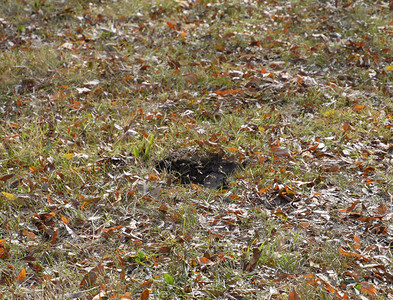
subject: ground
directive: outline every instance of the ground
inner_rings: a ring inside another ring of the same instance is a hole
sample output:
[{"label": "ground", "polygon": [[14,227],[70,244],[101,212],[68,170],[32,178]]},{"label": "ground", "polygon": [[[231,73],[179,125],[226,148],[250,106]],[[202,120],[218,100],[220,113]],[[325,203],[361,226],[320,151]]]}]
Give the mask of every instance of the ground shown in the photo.
[{"label": "ground", "polygon": [[196,0],[176,1],[110,0],[106,1],[4,0],[0,7],[0,298],[5,299],[385,299],[393,299],[392,241],[392,218],[393,14],[391,1],[231,0]]}]

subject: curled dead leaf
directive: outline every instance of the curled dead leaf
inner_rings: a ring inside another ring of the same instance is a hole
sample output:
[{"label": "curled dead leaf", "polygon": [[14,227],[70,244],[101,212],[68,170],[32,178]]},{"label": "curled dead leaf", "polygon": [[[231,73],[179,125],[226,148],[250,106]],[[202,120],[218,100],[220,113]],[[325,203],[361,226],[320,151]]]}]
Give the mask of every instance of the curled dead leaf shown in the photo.
[{"label": "curled dead leaf", "polygon": [[206,266],[214,264],[211,260],[205,257],[198,257],[197,260],[198,263],[203,266]]}]

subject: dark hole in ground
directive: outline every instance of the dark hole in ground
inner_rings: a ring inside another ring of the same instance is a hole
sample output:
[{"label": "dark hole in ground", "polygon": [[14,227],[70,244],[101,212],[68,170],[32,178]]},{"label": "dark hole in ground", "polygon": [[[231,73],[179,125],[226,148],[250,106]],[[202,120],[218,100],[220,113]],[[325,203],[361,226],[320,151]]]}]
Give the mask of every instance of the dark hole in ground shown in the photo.
[{"label": "dark hole in ground", "polygon": [[227,188],[227,176],[239,166],[237,163],[224,159],[220,154],[210,154],[205,157],[190,157],[179,155],[173,155],[160,161],[157,165],[158,169],[165,170],[173,174],[179,180],[181,184],[188,184],[192,183],[215,189],[222,188]]}]

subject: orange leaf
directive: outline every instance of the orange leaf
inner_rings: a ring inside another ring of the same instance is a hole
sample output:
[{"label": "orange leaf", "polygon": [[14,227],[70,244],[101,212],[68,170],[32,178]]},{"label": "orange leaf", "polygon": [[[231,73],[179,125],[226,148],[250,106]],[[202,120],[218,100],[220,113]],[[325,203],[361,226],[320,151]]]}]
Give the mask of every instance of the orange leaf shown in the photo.
[{"label": "orange leaf", "polygon": [[377,289],[371,284],[366,282],[362,282],[361,285],[361,292],[366,293],[370,295],[375,295],[377,291]]},{"label": "orange leaf", "polygon": [[351,108],[356,112],[359,112],[363,110],[365,107],[365,105],[355,105]]},{"label": "orange leaf", "polygon": [[299,225],[303,227],[304,228],[306,228],[310,226],[310,223],[308,222],[299,222]]},{"label": "orange leaf", "polygon": [[149,174],[148,180],[151,181],[159,179],[158,176],[157,176],[153,174]]},{"label": "orange leaf", "polygon": [[224,51],[224,47],[223,46],[218,44],[217,46],[216,44],[216,50],[222,52]]},{"label": "orange leaf", "polygon": [[266,192],[272,185],[271,183],[270,185],[266,187],[259,190],[260,195],[261,194]]},{"label": "orange leaf", "polygon": [[167,25],[173,30],[179,31],[180,29],[179,25],[171,23],[172,22],[167,22]]},{"label": "orange leaf", "polygon": [[363,258],[363,256],[359,254],[350,252],[348,252],[340,248],[339,247],[339,252],[344,256],[351,257],[355,257],[359,259]]},{"label": "orange leaf", "polygon": [[61,219],[65,224],[69,225],[69,221],[65,216],[61,215]]},{"label": "orange leaf", "polygon": [[197,260],[199,264],[204,265],[209,265],[213,264],[213,262],[207,258],[205,257],[198,257]]},{"label": "orange leaf", "polygon": [[325,288],[331,293],[334,293],[336,291],[330,284],[326,284]]},{"label": "orange leaf", "polygon": [[152,286],[153,282],[152,280],[148,280],[143,283],[139,285],[143,288],[148,288]]},{"label": "orange leaf", "polygon": [[7,259],[9,257],[9,253],[8,253],[10,249],[10,247],[8,246],[6,241],[4,240],[0,240],[0,259]]},{"label": "orange leaf", "polygon": [[220,95],[232,94],[233,95],[244,92],[239,88],[240,89],[230,90],[226,90],[222,91],[218,90],[214,92],[215,94]]},{"label": "orange leaf", "polygon": [[301,300],[301,299],[296,292],[296,291],[293,290],[293,291],[289,293],[288,300]]},{"label": "orange leaf", "polygon": [[19,283],[21,283],[25,280],[26,276],[26,270],[25,268],[18,274],[17,279]]},{"label": "orange leaf", "polygon": [[23,229],[22,234],[27,237],[33,240],[35,240],[37,238],[35,234],[32,232],[28,231],[25,229]]},{"label": "orange leaf", "polygon": [[140,295],[141,300],[146,300],[148,299],[150,294],[150,290],[149,289],[145,289]]},{"label": "orange leaf", "polygon": [[187,36],[187,32],[183,29],[183,32],[181,33],[180,34],[181,37],[186,37]]},{"label": "orange leaf", "polygon": [[234,153],[238,152],[238,149],[233,147],[229,147],[228,150],[231,152],[236,152]]},{"label": "orange leaf", "polygon": [[356,243],[360,244],[360,239],[356,236],[354,236],[354,239]]},{"label": "orange leaf", "polygon": [[30,166],[29,168],[32,172],[36,172],[37,170],[38,169],[34,166]]}]

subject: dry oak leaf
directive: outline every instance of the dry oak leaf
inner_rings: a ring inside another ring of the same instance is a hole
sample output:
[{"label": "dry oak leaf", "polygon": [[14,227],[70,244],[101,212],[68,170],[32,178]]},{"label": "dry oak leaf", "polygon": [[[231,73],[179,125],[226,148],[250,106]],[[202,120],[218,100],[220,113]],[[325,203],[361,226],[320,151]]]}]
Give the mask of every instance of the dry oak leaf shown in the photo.
[{"label": "dry oak leaf", "polygon": [[287,148],[276,146],[272,146],[271,149],[272,152],[274,157],[291,157],[291,153]]},{"label": "dry oak leaf", "polygon": [[262,251],[257,248],[254,248],[253,253],[253,255],[249,263],[244,267],[244,271],[249,272],[253,271],[257,265],[258,262],[261,255]]},{"label": "dry oak leaf", "polygon": [[289,293],[288,300],[301,300],[301,299],[296,292],[296,291],[293,290],[293,291]]},{"label": "dry oak leaf", "polygon": [[24,268],[18,275],[17,280],[20,284],[21,283],[25,280],[26,276],[26,269]]},{"label": "dry oak leaf", "polygon": [[82,280],[80,284],[80,287],[90,287],[94,285],[98,276],[98,275],[103,273],[103,267],[100,262],[99,264],[87,273]]},{"label": "dry oak leaf", "polygon": [[205,266],[211,265],[214,264],[211,260],[205,257],[198,257],[197,260],[200,265]]},{"label": "dry oak leaf", "polygon": [[140,295],[141,300],[146,300],[148,299],[150,294],[150,290],[149,289],[145,289]]}]

